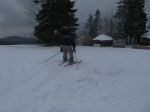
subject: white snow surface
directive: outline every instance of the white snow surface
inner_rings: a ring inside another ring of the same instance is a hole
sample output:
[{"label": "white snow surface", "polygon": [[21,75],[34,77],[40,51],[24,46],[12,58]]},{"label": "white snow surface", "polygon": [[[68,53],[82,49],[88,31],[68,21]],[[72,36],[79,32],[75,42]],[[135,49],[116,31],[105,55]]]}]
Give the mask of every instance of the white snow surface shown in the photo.
[{"label": "white snow surface", "polygon": [[98,40],[102,41],[109,40],[113,40],[113,38],[109,36],[103,34],[101,35],[100,35],[93,39],[94,40]]},{"label": "white snow surface", "polygon": [[82,63],[73,65],[66,67],[64,65],[60,65],[62,58],[62,54],[58,55],[46,63],[41,63],[45,60],[52,56],[59,51],[59,47],[51,47],[29,46],[25,46],[22,45],[18,46],[0,46],[0,103],[0,112],[150,112],[150,52],[146,50],[139,50],[128,48],[112,48],[90,47],[84,47],[78,46],[76,55],[78,59],[82,59],[84,61]]}]

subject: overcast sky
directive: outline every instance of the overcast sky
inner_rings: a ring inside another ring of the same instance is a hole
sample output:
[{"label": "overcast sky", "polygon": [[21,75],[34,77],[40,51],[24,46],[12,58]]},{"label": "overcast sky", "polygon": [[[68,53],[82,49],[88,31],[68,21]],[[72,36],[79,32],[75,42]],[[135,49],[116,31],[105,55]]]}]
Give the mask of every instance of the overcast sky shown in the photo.
[{"label": "overcast sky", "polygon": [[[30,28],[29,17],[23,12],[25,11],[27,6],[28,6],[28,2],[32,0],[0,0],[0,37],[8,35],[22,35],[33,31],[32,28],[31,26]],[[78,9],[77,14],[78,18],[79,17],[80,22],[84,22],[87,18],[87,17],[90,13],[94,13],[96,9],[100,9],[100,10],[104,16],[106,14],[114,13],[116,9],[116,2],[119,0],[76,0],[76,6],[74,6]],[[147,12],[149,17],[150,17],[150,11],[149,13],[150,7],[150,0],[147,0],[146,5]]]}]

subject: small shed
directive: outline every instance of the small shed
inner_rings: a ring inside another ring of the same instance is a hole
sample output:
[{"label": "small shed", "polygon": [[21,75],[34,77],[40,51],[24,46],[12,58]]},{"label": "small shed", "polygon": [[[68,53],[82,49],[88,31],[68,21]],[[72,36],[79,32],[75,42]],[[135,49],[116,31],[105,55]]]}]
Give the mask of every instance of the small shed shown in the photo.
[{"label": "small shed", "polygon": [[109,36],[102,34],[98,36],[92,40],[92,44],[95,45],[93,44],[98,44],[103,47],[112,46],[113,38]]},{"label": "small shed", "polygon": [[150,46],[150,29],[149,31],[145,33],[141,36],[140,45],[146,46]]}]

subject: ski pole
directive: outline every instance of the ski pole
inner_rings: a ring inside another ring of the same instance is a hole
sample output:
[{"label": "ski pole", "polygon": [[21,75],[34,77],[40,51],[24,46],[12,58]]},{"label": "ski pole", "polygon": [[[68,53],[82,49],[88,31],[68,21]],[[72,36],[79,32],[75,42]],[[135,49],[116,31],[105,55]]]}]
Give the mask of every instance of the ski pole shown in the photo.
[{"label": "ski pole", "polygon": [[44,61],[42,62],[45,63],[56,56],[62,52],[59,52],[54,55],[50,57]]}]

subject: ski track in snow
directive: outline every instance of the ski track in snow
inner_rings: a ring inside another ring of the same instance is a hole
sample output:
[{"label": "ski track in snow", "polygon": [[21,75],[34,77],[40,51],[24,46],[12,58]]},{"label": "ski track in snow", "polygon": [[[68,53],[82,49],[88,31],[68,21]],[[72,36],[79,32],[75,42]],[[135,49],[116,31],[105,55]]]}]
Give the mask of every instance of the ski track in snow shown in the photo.
[{"label": "ski track in snow", "polygon": [[150,61],[150,52],[143,50],[134,50],[129,48],[123,49],[106,48],[94,47],[77,47],[77,59],[83,59],[82,63],[66,67],[58,66],[62,59],[62,54],[57,56],[45,63],[42,62],[59,51],[59,47],[52,47],[46,48],[38,46],[19,46],[0,46],[0,52],[1,56],[0,61],[1,62],[0,69],[0,112],[66,112],[100,112],[149,112],[150,96],[149,98],[150,90],[149,84],[150,73],[149,69],[150,63],[147,61]]}]

